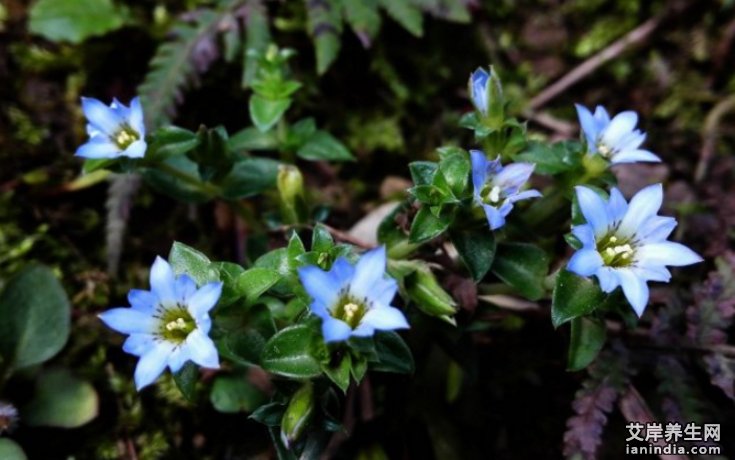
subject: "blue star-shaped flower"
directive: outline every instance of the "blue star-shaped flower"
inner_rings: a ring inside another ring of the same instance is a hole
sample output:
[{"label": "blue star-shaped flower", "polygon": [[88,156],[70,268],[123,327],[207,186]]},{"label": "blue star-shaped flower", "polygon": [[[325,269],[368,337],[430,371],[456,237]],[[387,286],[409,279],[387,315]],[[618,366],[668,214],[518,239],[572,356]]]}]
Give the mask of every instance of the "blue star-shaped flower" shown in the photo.
[{"label": "blue star-shaped flower", "polygon": [[409,324],[401,311],[390,304],[397,291],[397,284],[394,279],[386,276],[386,248],[381,246],[363,254],[354,266],[341,257],[336,260],[329,271],[325,271],[316,266],[301,267],[298,271],[301,282],[307,293],[312,297],[311,311],[322,319],[322,332],[325,342],[343,341],[352,336],[363,337],[372,336],[376,330],[392,330],[409,328]]},{"label": "blue star-shaped flower", "polygon": [[134,374],[137,390],[141,389],[156,380],[167,366],[174,372],[178,372],[189,359],[203,368],[219,368],[219,359],[217,349],[208,334],[211,328],[209,313],[221,297],[222,283],[213,281],[198,288],[195,282],[186,274],[175,276],[170,265],[158,256],[151,269],[150,276],[151,291],[132,289],[127,297],[131,307],[114,308],[99,314],[100,319],[113,329],[129,336],[124,343],[123,350],[140,358]]},{"label": "blue star-shaped flower", "polygon": [[657,281],[668,282],[672,276],[666,266],[683,266],[701,262],[702,258],[684,245],[666,240],[678,223],[674,218],[656,215],[662,205],[663,191],[661,183],[643,188],[627,203],[618,189],[613,188],[607,203],[591,189],[581,186],[575,187],[580,209],[587,223],[573,227],[572,233],[584,246],[575,253],[569,262],[568,269],[581,276],[597,276],[602,291],[610,293],[621,285],[624,294],[638,316],[642,315],[648,302],[649,292],[647,281]]},{"label": "blue star-shaped flower", "polygon": [[144,156],[147,146],[145,139],[145,128],[142,108],[138,96],[132,100],[128,108],[115,99],[109,107],[97,99],[82,97],[82,107],[84,114],[88,121],[87,130],[90,139],[78,148],[75,155],[92,159],[115,158],[123,156],[134,158],[140,158]]},{"label": "blue star-shaped flower", "polygon": [[505,218],[511,211],[515,202],[532,198],[540,197],[541,193],[536,190],[529,190],[521,191],[522,186],[528,181],[536,165],[528,163],[515,163],[503,167],[500,162],[500,158],[489,162],[484,153],[477,150],[470,151],[472,168],[473,194],[475,202],[483,208],[492,231],[505,225]]},{"label": "blue star-shaped flower", "polygon": [[593,115],[585,106],[575,104],[582,130],[586,139],[588,153],[599,154],[609,160],[612,164],[642,162],[661,162],[660,158],[651,152],[640,148],[645,139],[646,135],[636,128],[639,116],[633,111],[623,111],[611,119],[607,111],[601,106],[597,106]]}]

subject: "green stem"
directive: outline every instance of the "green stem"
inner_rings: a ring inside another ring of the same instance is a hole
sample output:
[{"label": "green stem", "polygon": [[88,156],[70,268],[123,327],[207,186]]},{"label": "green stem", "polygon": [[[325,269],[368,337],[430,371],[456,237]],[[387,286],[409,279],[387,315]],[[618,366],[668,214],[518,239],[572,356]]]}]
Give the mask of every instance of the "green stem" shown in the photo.
[{"label": "green stem", "polygon": [[219,197],[221,193],[220,188],[212,184],[205,182],[170,165],[164,162],[160,162],[153,165],[158,169],[196,188],[203,193],[213,197]]}]

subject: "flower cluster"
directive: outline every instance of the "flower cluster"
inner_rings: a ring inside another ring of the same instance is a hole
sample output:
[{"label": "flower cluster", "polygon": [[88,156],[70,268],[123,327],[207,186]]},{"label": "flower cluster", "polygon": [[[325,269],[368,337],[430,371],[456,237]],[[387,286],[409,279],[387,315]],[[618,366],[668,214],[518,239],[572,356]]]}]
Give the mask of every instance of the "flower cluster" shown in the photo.
[{"label": "flower cluster", "polygon": [[136,386],[139,390],[156,380],[167,366],[173,372],[178,372],[188,360],[206,368],[219,368],[219,358],[217,350],[208,334],[211,328],[210,310],[216,305],[221,295],[222,283],[212,282],[198,287],[191,277],[185,274],[175,276],[171,266],[159,256],[151,267],[150,278],[151,291],[132,289],[127,297],[131,307],[114,308],[100,314],[100,319],[113,329],[129,336],[124,343],[123,350],[130,354],[140,357],[134,375]]},{"label": "flower cluster", "polygon": [[82,106],[83,112],[88,121],[87,132],[90,138],[87,142],[78,148],[76,155],[80,157],[95,159],[105,159],[123,157],[140,158],[144,156],[147,146],[145,139],[145,129],[143,113],[139,98],[137,97],[131,100],[129,108],[115,99],[109,107],[95,98],[82,98]]},{"label": "flower cluster", "polygon": [[326,342],[335,342],[345,340],[352,336],[359,337],[372,336],[376,330],[386,330],[405,329],[409,327],[405,317],[401,311],[390,305],[398,289],[396,281],[386,275],[386,249],[381,246],[363,254],[354,266],[341,257],[336,260],[328,272],[314,266],[301,267],[298,272],[303,286],[312,299],[310,311],[322,319],[322,332]]}]

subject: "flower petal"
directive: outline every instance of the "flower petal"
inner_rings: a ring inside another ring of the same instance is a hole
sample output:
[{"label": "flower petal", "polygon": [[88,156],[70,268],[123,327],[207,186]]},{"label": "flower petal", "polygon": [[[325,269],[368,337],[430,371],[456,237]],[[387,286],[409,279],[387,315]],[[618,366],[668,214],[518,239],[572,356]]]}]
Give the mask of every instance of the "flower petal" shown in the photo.
[{"label": "flower petal", "polygon": [[189,334],[185,342],[185,346],[192,361],[202,367],[213,369],[219,368],[219,356],[215,345],[211,338],[206,335],[200,330],[196,329]]},{"label": "flower petal", "polygon": [[516,194],[508,197],[508,203],[513,203],[524,200],[534,198],[538,198],[543,196],[539,191],[532,189],[529,190],[526,190]]},{"label": "flower petal", "polygon": [[381,307],[389,306],[395,296],[398,289],[398,285],[395,279],[386,277],[377,282],[373,289],[372,299],[374,303]]},{"label": "flower petal", "polygon": [[606,204],[600,196],[592,190],[586,187],[578,186],[575,189],[580,209],[588,224],[592,226],[596,236],[604,235],[608,230],[609,220],[608,222],[607,208]]},{"label": "flower petal", "polygon": [[535,165],[531,163],[512,163],[503,168],[496,176],[492,178],[492,183],[498,186],[509,195],[516,194],[518,191],[529,179],[534,170]]},{"label": "flower petal", "polygon": [[159,341],[146,353],[142,355],[136,367],[134,375],[137,390],[139,391],[153,382],[161,375],[167,364],[168,357],[174,347],[172,343],[164,341]]},{"label": "flower petal", "polygon": [[684,266],[696,263],[703,261],[702,257],[687,247],[679,243],[666,241],[665,242],[645,244],[636,251],[636,261],[643,266],[659,265]]},{"label": "flower petal", "polygon": [[671,273],[666,267],[662,266],[636,266],[633,270],[638,276],[647,280],[648,281],[669,282],[671,278]]},{"label": "flower petal", "polygon": [[618,145],[622,139],[634,129],[638,121],[638,115],[633,111],[624,111],[613,117],[609,124],[602,134],[602,142],[606,145],[612,148]]},{"label": "flower petal", "polygon": [[324,340],[328,343],[333,342],[343,341],[350,337],[352,330],[348,324],[335,318],[329,317],[322,320],[322,332]]},{"label": "flower petal", "polygon": [[145,137],[145,130],[144,115],[142,106],[139,97],[134,97],[130,102],[129,116],[128,121],[130,125],[139,135],[141,139]]},{"label": "flower petal", "polygon": [[147,314],[152,314],[156,307],[159,301],[157,296],[153,293],[149,291],[136,289],[132,289],[128,294],[128,300],[132,308]]},{"label": "flower petal", "polygon": [[632,236],[637,234],[637,230],[650,218],[656,215],[661,206],[663,198],[663,188],[661,184],[655,184],[646,187],[638,192],[631,200],[629,204],[628,209],[619,227],[619,233],[623,236]]},{"label": "flower petal", "polygon": [[113,135],[119,130],[123,122],[118,115],[115,110],[109,107],[97,99],[93,98],[82,97],[82,109],[85,116],[89,122],[98,130],[108,135]]},{"label": "flower petal", "polygon": [[155,331],[157,323],[155,319],[151,316],[138,310],[131,308],[113,308],[97,315],[108,327],[124,334],[139,333],[151,333]]},{"label": "flower petal", "polygon": [[583,247],[588,248],[594,249],[596,246],[595,236],[591,225],[587,224],[582,224],[584,225],[579,225],[572,228],[572,234],[582,243]]},{"label": "flower petal", "polygon": [[585,107],[579,104],[575,104],[576,109],[581,127],[586,139],[588,147],[588,151],[594,150],[597,136],[598,135],[597,124],[590,111]]},{"label": "flower petal", "polygon": [[141,356],[148,352],[155,345],[155,337],[151,334],[132,333],[125,341],[122,348],[127,353],[137,356]]},{"label": "flower petal", "polygon": [[472,167],[472,176],[474,195],[478,198],[487,180],[487,160],[485,154],[478,150],[470,150],[471,163]]},{"label": "flower petal", "polygon": [[603,261],[599,253],[594,249],[581,249],[574,253],[569,262],[567,268],[571,271],[581,276],[590,276],[596,273],[603,264]]},{"label": "flower petal", "polygon": [[147,144],[142,138],[130,144],[124,151],[120,153],[120,156],[124,156],[132,158],[140,158],[144,157],[147,148]]},{"label": "flower petal", "polygon": [[191,356],[189,351],[189,347],[183,346],[176,346],[168,357],[167,363],[172,373],[179,372],[183,366],[187,361],[191,360]]},{"label": "flower petal", "polygon": [[619,278],[615,269],[609,267],[603,266],[597,271],[596,275],[599,281],[600,287],[603,292],[608,293],[612,292],[619,286],[620,282]]},{"label": "flower petal", "polygon": [[621,221],[625,215],[628,205],[621,192],[616,188],[612,188],[610,192],[610,197],[607,206],[608,219],[609,223],[613,223]]},{"label": "flower petal", "polygon": [[338,257],[332,265],[328,273],[332,277],[332,281],[338,290],[345,286],[350,281],[354,275],[355,267],[351,264],[343,257]]},{"label": "flower petal", "polygon": [[389,306],[370,309],[362,319],[361,324],[365,324],[377,330],[384,330],[407,329],[410,327],[404,314],[399,309]]},{"label": "flower petal", "polygon": [[84,144],[79,147],[75,153],[75,156],[92,159],[115,158],[119,156],[121,152],[119,147],[112,142],[106,137],[102,135],[94,137]]},{"label": "flower petal", "polygon": [[150,283],[152,291],[156,294],[162,303],[176,303],[177,298],[175,290],[175,277],[172,269],[168,262],[159,256],[156,259],[150,271]]},{"label": "flower petal", "polygon": [[197,291],[197,287],[196,283],[188,274],[183,274],[176,277],[174,287],[177,301],[181,302],[183,304],[187,304],[190,297]]},{"label": "flower petal", "polygon": [[649,290],[645,280],[630,269],[618,269],[617,272],[624,295],[639,317],[642,315],[648,303],[649,297]]},{"label": "flower petal", "polygon": [[372,299],[374,285],[384,278],[386,267],[386,250],[385,246],[381,246],[366,252],[362,255],[355,266],[355,270],[354,275],[350,283],[350,293],[358,298],[365,298]]},{"label": "flower petal", "polygon": [[491,230],[495,230],[504,226],[506,221],[505,216],[500,210],[490,205],[482,205],[484,210]]},{"label": "flower petal", "polygon": [[636,234],[639,241],[646,243],[653,243],[665,241],[677,225],[677,221],[673,217],[659,216],[655,216],[646,221],[638,230]]},{"label": "flower petal", "polygon": [[190,314],[197,320],[208,315],[209,311],[217,304],[222,292],[223,282],[210,282],[198,289],[194,294],[190,296],[187,304],[187,308]]},{"label": "flower petal", "polygon": [[632,163],[639,162],[661,162],[661,158],[649,151],[641,149],[637,149],[635,150],[628,150],[615,154],[611,158],[611,163],[614,164]]},{"label": "flower petal", "polygon": [[307,266],[298,268],[298,273],[301,283],[306,291],[313,300],[327,307],[331,307],[337,299],[338,292],[341,286],[337,286],[332,276],[328,273],[315,266]]}]

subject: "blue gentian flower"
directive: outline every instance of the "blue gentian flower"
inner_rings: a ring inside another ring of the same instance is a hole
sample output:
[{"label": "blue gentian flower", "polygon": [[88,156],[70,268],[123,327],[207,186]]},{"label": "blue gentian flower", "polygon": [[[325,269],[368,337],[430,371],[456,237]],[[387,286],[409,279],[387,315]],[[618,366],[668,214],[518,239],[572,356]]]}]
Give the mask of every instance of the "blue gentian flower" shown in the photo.
[{"label": "blue gentian flower", "polygon": [[302,284],[312,300],[310,307],[311,311],[322,319],[322,332],[325,342],[336,342],[345,340],[352,336],[361,337],[372,336],[376,330],[392,330],[409,328],[409,324],[401,311],[390,304],[397,291],[397,282],[386,275],[386,249],[381,246],[363,254],[355,265],[350,264],[344,257],[337,258],[329,271],[325,271],[316,266],[301,267],[298,272]]},{"label": "blue gentian flower", "polygon": [[642,315],[649,299],[648,281],[668,282],[672,276],[666,266],[683,266],[701,262],[702,258],[684,245],[666,240],[678,223],[673,217],[657,216],[663,197],[662,184],[657,184],[641,189],[628,204],[618,189],[613,188],[607,202],[591,189],[581,186],[575,187],[580,209],[587,223],[573,227],[572,233],[584,246],[573,255],[568,265],[569,270],[581,276],[596,276],[603,291],[608,293],[621,286],[624,294],[638,316]]},{"label": "blue gentian flower", "polygon": [[505,219],[512,209],[515,202],[526,199],[540,197],[541,193],[536,190],[529,190],[521,191],[522,186],[528,181],[536,165],[529,163],[515,163],[502,167],[499,156],[496,160],[488,161],[484,153],[477,150],[470,151],[472,167],[473,193],[475,202],[483,208],[492,231],[505,225]]},{"label": "blue gentian flower", "polygon": [[88,121],[87,132],[90,137],[89,141],[77,149],[76,156],[94,159],[125,157],[140,158],[144,156],[147,146],[145,139],[145,128],[142,108],[138,97],[131,100],[130,107],[126,107],[115,98],[109,107],[97,99],[82,97],[82,104],[83,112]]},{"label": "blue gentian flower", "polygon": [[581,105],[575,104],[582,130],[586,139],[588,153],[599,154],[609,160],[612,164],[642,162],[661,162],[660,158],[652,152],[639,148],[647,136],[635,127],[638,121],[638,115],[633,111],[623,111],[611,119],[608,113],[603,107],[598,105],[593,115],[588,109]]},{"label": "blue gentian flower", "polygon": [[167,366],[174,372],[178,372],[187,361],[191,361],[204,368],[219,368],[219,359],[217,349],[208,335],[211,328],[209,313],[221,297],[222,283],[213,281],[198,288],[193,279],[185,274],[175,276],[170,265],[158,256],[151,269],[150,276],[151,291],[132,289],[127,297],[131,307],[114,308],[99,314],[100,319],[113,329],[129,336],[124,343],[123,350],[128,353],[140,357],[134,376],[138,391],[155,381]]}]

